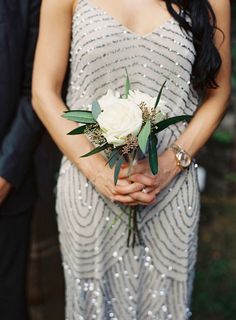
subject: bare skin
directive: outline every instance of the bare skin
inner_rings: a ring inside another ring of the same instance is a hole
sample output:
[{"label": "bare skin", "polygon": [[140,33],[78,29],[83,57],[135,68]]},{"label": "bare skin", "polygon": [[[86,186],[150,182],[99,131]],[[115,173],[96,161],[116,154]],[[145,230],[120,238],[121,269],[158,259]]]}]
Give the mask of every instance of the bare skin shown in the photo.
[{"label": "bare skin", "polygon": [[[202,104],[199,108],[190,124],[176,142],[179,145],[192,156],[196,155],[197,153],[207,141],[219,124],[227,108],[229,101],[231,89],[231,64],[230,31],[230,2],[227,0],[221,1],[211,0],[211,4],[216,15],[218,28],[223,31],[225,38],[223,42],[222,32],[217,31],[215,35],[215,42],[222,59],[222,66],[216,80],[220,88],[209,90],[206,93],[205,98]],[[165,188],[178,172],[173,157],[173,151],[167,150],[159,157],[160,165],[159,173],[154,177],[151,173],[147,161],[140,162],[134,169],[133,175],[129,179],[133,182],[138,182],[146,185],[149,192],[150,199],[154,198],[158,194]],[[144,195],[139,192],[130,195],[127,188],[122,188],[118,187],[114,190],[120,192],[124,195],[127,189],[126,200],[122,197],[122,201],[128,204],[134,201],[139,201],[144,199]],[[122,177],[127,177],[127,168],[122,171]],[[121,201],[121,197],[118,195],[113,198],[117,201]]]},{"label": "bare skin", "polygon": [[11,189],[11,184],[6,180],[2,177],[0,177],[0,207],[3,202],[4,202],[8,195]]},{"label": "bare skin", "polygon": [[88,0],[88,2],[105,11],[117,21],[134,33],[143,36],[148,34],[160,26],[172,17],[171,16],[165,6],[165,3],[161,1],[151,0],[136,0],[122,1],[116,0],[112,1],[102,0]]},{"label": "bare skin", "polygon": [[[113,170],[105,166],[106,160],[100,154],[84,159],[79,157],[92,149],[92,145],[85,136],[69,136],[65,134],[75,128],[74,124],[60,117],[66,109],[60,95],[62,84],[66,70],[71,36],[71,21],[76,2],[71,0],[43,0],[41,18],[40,33],[36,53],[33,78],[33,102],[34,108],[63,153],[67,156],[94,185],[99,192],[111,200],[131,205],[143,204],[148,205],[155,202],[156,195],[178,174],[180,169],[176,165],[175,157],[172,151],[168,150],[159,156],[159,172],[155,177],[151,173],[147,161],[139,162],[133,169],[132,176],[128,176],[127,168],[123,167],[120,174],[117,187],[113,182]],[[200,150],[212,134],[222,118],[227,108],[231,90],[230,79],[231,68],[230,63],[230,0],[211,0],[217,19],[217,25],[225,33],[225,39],[222,44],[222,36],[220,32],[216,32],[215,41],[222,58],[223,64],[217,79],[220,88],[213,90],[208,90],[205,98],[187,129],[183,133],[176,142],[193,156]],[[169,14],[162,1],[150,0],[116,0],[112,1],[100,0],[92,0],[91,3],[104,10],[133,32],[142,35],[146,35],[170,18]],[[142,192],[143,188],[148,190],[147,194]]]}]

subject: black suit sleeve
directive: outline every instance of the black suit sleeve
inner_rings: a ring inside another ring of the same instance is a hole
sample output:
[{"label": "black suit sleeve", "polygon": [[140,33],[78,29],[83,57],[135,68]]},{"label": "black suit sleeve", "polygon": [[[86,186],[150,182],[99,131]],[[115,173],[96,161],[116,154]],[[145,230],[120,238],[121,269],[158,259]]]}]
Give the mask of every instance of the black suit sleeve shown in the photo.
[{"label": "black suit sleeve", "polygon": [[26,177],[30,165],[32,160],[34,151],[39,141],[43,128],[41,123],[34,112],[31,103],[31,91],[32,69],[35,47],[37,39],[40,1],[36,0],[30,2],[29,10],[28,31],[24,55],[24,67],[22,88],[16,115],[12,122],[10,129],[4,138],[0,147],[0,176],[4,178],[15,187],[18,188],[22,183]]}]

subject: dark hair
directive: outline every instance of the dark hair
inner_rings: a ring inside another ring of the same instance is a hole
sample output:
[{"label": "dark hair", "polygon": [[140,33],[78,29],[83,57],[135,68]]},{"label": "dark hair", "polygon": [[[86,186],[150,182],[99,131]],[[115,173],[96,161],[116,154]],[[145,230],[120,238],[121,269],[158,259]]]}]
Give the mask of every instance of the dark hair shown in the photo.
[{"label": "dark hair", "polygon": [[[216,77],[222,63],[220,55],[214,43],[214,35],[217,28],[216,25],[216,17],[210,3],[206,0],[163,0],[166,4],[169,13],[177,20],[181,27],[187,32],[192,32],[193,38],[193,42],[196,52],[196,58],[193,66],[192,81],[194,88],[198,90],[203,90],[206,88],[217,88]],[[183,14],[180,14],[176,12],[173,5],[177,5]],[[191,19],[191,24],[188,23],[185,18],[188,15]]]}]

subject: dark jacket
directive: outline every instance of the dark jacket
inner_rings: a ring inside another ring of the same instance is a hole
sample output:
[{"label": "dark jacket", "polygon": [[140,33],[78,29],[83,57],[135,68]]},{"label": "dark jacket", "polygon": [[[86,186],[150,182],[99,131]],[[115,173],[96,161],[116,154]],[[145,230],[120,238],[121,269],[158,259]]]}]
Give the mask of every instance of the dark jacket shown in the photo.
[{"label": "dark jacket", "polygon": [[31,81],[33,60],[38,31],[40,0],[0,0],[0,176],[4,178],[11,183],[13,187],[11,192],[0,208],[0,215],[7,214],[16,214],[29,208],[33,205],[35,193],[32,165],[33,155],[40,138],[43,128],[32,108],[31,101]]}]

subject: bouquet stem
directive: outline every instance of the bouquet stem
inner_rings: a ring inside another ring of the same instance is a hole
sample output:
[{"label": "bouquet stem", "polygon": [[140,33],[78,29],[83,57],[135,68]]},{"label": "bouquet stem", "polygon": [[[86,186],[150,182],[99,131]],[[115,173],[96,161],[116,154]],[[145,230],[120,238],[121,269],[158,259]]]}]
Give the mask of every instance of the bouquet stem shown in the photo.
[{"label": "bouquet stem", "polygon": [[[133,249],[136,245],[137,243],[137,239],[140,244],[140,233],[138,228],[137,219],[137,207],[133,206],[135,207],[130,207],[129,216],[129,226],[127,242],[127,247],[130,247],[131,244]],[[131,241],[131,236],[132,238],[132,244]]]}]

